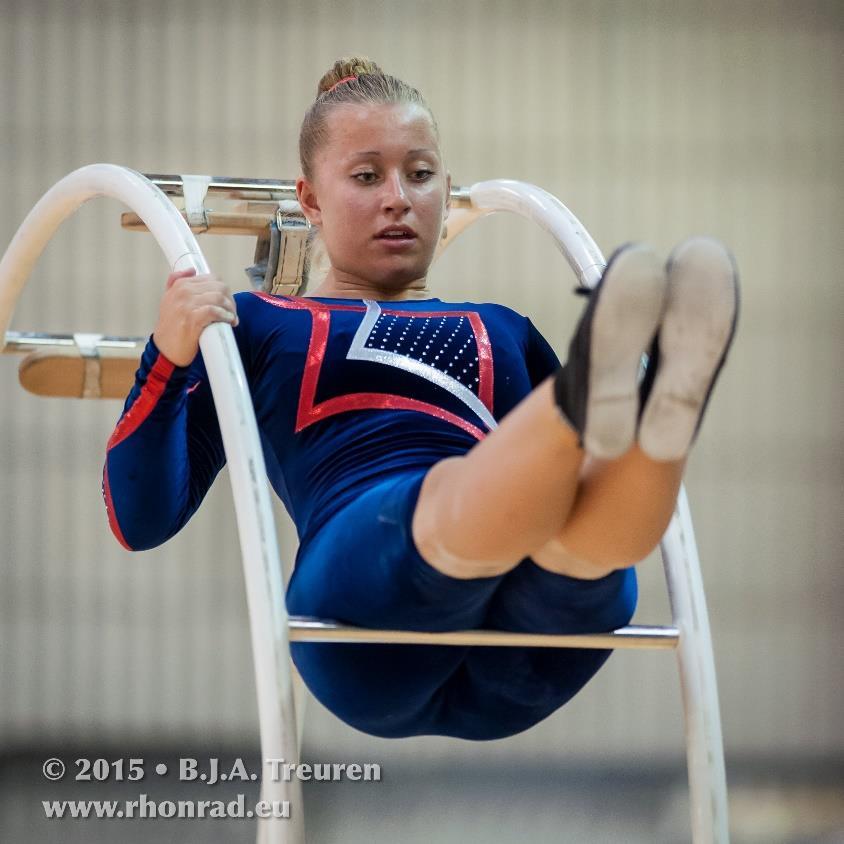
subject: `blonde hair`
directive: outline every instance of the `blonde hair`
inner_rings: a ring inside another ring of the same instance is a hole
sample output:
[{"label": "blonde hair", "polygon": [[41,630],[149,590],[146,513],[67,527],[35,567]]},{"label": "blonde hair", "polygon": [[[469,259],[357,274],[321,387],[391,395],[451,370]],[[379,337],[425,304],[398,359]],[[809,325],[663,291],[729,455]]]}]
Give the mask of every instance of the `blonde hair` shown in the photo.
[{"label": "blonde hair", "polygon": [[[385,73],[376,63],[365,57],[339,58],[319,81],[316,98],[305,114],[299,135],[299,150],[302,173],[309,180],[313,180],[313,162],[318,149],[326,142],[328,135],[327,116],[335,107],[343,105],[380,104],[415,104],[426,110],[430,117],[436,140],[440,142],[438,126],[430,108],[418,90],[399,79]],[[315,228],[308,238],[304,280],[300,294],[312,278],[322,278],[330,267],[328,256],[318,232]]]},{"label": "blonde hair", "polygon": [[327,115],[335,106],[351,104],[416,104],[425,109],[430,116],[438,144],[439,132],[433,113],[418,90],[397,78],[384,73],[377,64],[364,57],[339,58],[330,70],[323,75],[319,82],[316,99],[305,114],[300,132],[299,144],[300,160],[303,173],[309,180],[313,178],[313,159],[318,149],[327,139]]}]

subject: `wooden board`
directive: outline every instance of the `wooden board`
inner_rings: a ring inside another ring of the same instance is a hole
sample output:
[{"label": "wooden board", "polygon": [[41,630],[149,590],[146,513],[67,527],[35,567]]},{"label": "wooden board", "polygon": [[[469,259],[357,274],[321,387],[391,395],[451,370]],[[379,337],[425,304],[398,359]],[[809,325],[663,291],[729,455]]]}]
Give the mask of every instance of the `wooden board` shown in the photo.
[{"label": "wooden board", "polygon": [[85,395],[86,371],[92,371],[87,361],[75,348],[38,350],[29,354],[21,361],[19,369],[19,380],[24,389],[36,395],[71,398],[102,398],[125,399],[135,381],[135,373],[138,368],[141,351],[134,357],[121,350],[102,350],[98,359],[98,376],[90,386],[98,387],[99,395]]}]

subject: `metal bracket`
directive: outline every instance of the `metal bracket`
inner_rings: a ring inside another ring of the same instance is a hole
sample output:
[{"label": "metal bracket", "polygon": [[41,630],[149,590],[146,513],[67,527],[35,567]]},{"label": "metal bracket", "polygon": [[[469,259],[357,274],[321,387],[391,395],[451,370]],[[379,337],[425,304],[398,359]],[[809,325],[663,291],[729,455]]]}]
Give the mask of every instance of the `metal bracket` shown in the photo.
[{"label": "metal bracket", "polygon": [[203,232],[208,230],[209,224],[206,209],[204,203],[212,177],[203,175],[181,175],[185,208],[188,225],[193,229],[198,229]]}]

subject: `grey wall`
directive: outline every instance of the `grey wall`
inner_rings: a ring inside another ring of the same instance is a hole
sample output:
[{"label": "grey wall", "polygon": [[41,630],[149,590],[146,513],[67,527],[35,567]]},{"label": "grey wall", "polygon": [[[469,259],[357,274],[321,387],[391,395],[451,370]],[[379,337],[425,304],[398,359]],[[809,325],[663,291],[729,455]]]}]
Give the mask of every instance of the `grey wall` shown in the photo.
[{"label": "grey wall", "polygon": [[[42,192],[80,164],[107,160],[144,171],[294,178],[298,126],[320,76],[337,56],[361,52],[422,89],[439,119],[448,164],[458,185],[496,176],[529,180],[557,194],[582,219],[605,252],[627,239],[646,238],[664,251],[689,232],[712,232],[732,244],[742,271],[744,303],[739,335],[687,477],[710,602],[728,753],[840,755],[844,747],[840,718],[842,607],[841,265],[842,17],[837,2],[487,2],[343,3],[59,2],[0,0],[0,244],[5,245]],[[4,357],[0,370],[0,744],[20,747],[52,741],[255,741],[257,724],[244,593],[228,478],[222,475],[198,514],[182,534],[156,552],[124,553],[108,531],[99,489],[104,447],[121,404],[37,399],[18,387],[15,358]],[[524,736],[482,746],[436,738],[388,743],[354,733],[311,702],[307,741],[317,755],[342,751],[373,760],[391,754],[421,760],[585,757],[621,761],[682,757],[682,725],[673,658],[666,654],[620,653],[570,706]],[[150,237],[120,230],[118,204],[103,199],[84,208],[52,240],[21,299],[11,327],[20,330],[82,330],[145,335],[151,332],[167,267]],[[441,298],[500,301],[530,315],[562,356],[580,302],[568,294],[573,281],[554,247],[525,221],[500,217],[486,221],[459,241],[431,272]],[[243,288],[253,242],[239,237],[204,240],[211,263],[235,288]],[[667,620],[659,562],[643,565],[640,622]],[[291,524],[278,510],[285,558],[296,550]]]}]

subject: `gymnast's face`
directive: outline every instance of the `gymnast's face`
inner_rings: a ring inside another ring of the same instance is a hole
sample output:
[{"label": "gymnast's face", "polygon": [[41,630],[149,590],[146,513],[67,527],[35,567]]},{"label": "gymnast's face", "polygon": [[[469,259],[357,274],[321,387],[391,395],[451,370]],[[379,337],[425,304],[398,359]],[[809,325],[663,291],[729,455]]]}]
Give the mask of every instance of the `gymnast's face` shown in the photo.
[{"label": "gymnast's face", "polygon": [[[450,178],[444,167],[430,116],[420,105],[369,105],[338,105],[327,117],[327,140],[314,157],[313,182],[300,178],[297,187],[301,206],[312,223],[320,228],[331,263],[330,281],[345,288],[394,293],[410,288],[425,288],[425,277],[440,237],[449,202]],[[409,227],[414,235],[392,239],[379,233],[391,226]]]}]

